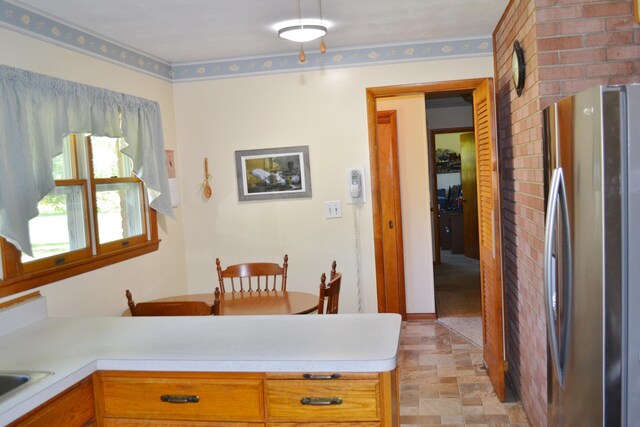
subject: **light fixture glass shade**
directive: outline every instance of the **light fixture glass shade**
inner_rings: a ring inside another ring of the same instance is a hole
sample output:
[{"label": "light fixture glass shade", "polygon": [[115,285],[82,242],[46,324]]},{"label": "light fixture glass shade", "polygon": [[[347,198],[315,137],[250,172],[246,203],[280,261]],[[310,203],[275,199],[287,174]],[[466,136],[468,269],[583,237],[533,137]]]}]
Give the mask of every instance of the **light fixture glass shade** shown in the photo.
[{"label": "light fixture glass shade", "polygon": [[285,39],[296,42],[308,42],[320,38],[327,34],[327,27],[320,25],[304,25],[300,24],[283,28],[278,31],[278,36]]}]

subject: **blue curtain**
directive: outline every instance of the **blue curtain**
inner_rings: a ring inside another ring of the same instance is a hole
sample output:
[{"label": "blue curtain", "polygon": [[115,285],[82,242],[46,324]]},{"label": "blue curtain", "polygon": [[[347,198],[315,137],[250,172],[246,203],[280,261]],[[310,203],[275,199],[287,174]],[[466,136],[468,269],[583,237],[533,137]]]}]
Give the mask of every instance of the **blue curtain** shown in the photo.
[{"label": "blue curtain", "polygon": [[144,183],[147,188],[151,206],[159,212],[174,218],[169,193],[169,188],[164,157],[164,145],[160,110],[157,102],[99,88],[76,83],[6,66],[0,65],[0,234],[22,251],[32,256],[28,222],[38,215],[37,203],[55,187],[52,171],[52,158],[61,153],[63,138],[70,133],[89,133],[100,136],[124,138],[128,145],[121,151],[133,160],[133,171]]}]

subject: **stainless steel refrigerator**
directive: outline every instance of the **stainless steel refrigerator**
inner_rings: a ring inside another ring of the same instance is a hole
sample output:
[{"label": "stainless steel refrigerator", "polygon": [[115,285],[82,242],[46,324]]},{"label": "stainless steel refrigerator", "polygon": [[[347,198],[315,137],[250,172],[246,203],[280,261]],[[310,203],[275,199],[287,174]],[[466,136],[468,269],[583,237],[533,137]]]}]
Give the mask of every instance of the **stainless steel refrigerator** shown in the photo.
[{"label": "stainless steel refrigerator", "polygon": [[612,426],[640,426],[640,132],[640,85],[596,87],[560,101],[545,109],[543,132],[544,141],[546,210],[544,268],[546,315],[548,346],[548,425],[565,427]]}]

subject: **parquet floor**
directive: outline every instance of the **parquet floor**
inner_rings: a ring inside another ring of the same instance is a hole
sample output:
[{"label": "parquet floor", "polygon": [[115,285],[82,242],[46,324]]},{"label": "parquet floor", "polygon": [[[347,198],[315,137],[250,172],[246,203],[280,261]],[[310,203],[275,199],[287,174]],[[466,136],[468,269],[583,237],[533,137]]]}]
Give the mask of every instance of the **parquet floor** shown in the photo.
[{"label": "parquet floor", "polygon": [[399,360],[400,378],[400,411],[402,427],[425,426],[456,427],[460,426],[471,427],[499,426],[508,427],[530,427],[527,418],[519,402],[501,403],[496,397],[482,363],[482,350],[462,337],[436,321],[413,321],[403,323]]}]

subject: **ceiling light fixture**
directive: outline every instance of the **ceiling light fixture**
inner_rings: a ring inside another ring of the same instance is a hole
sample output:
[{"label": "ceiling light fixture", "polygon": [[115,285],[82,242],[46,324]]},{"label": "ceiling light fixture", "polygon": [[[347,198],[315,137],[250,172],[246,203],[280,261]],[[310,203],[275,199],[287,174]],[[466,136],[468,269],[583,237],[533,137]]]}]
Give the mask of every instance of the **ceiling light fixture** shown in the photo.
[{"label": "ceiling light fixture", "polygon": [[298,18],[297,23],[286,26],[278,30],[278,37],[294,42],[301,43],[299,58],[300,63],[306,62],[306,55],[305,55],[302,43],[309,42],[317,39],[322,38],[320,45],[320,53],[326,53],[326,46],[324,41],[324,37],[327,33],[327,27],[323,25],[322,14],[322,0],[318,0],[319,2],[320,21],[313,20],[312,23],[304,23],[301,16],[301,11],[300,0],[297,0]]},{"label": "ceiling light fixture", "polygon": [[278,31],[278,36],[291,41],[301,43],[315,40],[327,34],[327,27],[320,25],[300,24],[298,25],[290,26],[283,28]]}]

